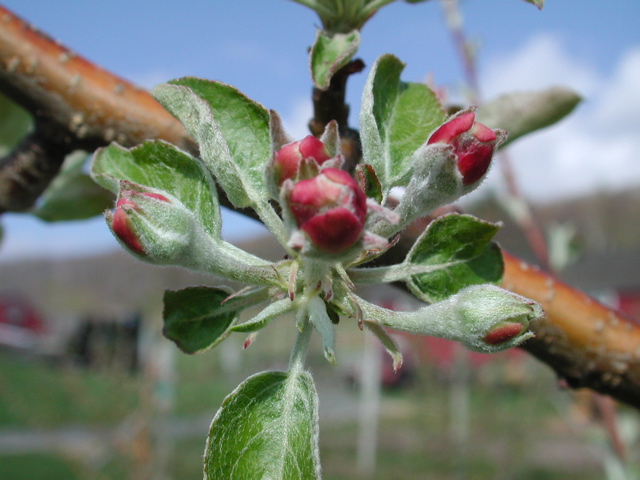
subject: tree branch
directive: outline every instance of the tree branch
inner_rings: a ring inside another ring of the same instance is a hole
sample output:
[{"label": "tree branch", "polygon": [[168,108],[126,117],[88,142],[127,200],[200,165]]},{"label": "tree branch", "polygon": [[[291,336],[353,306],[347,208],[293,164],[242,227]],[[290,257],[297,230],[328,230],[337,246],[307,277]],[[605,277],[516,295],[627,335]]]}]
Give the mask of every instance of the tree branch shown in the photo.
[{"label": "tree branch", "polygon": [[[31,143],[41,147],[37,155],[24,155],[16,152],[0,162],[0,211],[20,211],[30,208],[48,183],[44,181],[32,182],[34,176],[42,180],[56,174],[61,163],[60,154],[78,149],[92,151],[115,140],[125,146],[133,146],[147,139],[160,138],[192,151],[197,151],[194,143],[188,138],[180,124],[147,92],[89,62],[36,29],[0,5],[0,91],[31,113],[36,125],[37,141]],[[21,190],[15,185],[29,185]]]},{"label": "tree branch", "polygon": [[526,342],[523,348],[542,361],[550,365],[571,388],[587,387],[611,396],[640,409],[640,326],[581,292],[557,280],[538,269],[504,252],[506,270],[503,286],[524,296],[535,299],[542,304],[547,317],[531,327],[537,337]]},{"label": "tree branch", "polygon": [[[43,185],[56,169],[61,151],[77,149],[91,150],[115,140],[126,146],[132,146],[148,138],[162,138],[195,153],[196,147],[186,136],[180,124],[171,116],[146,92],[79,57],[28,25],[0,5],[0,90],[32,113],[38,126],[33,136],[23,142],[22,146],[0,165],[0,211],[15,201],[16,192],[7,186],[18,178],[33,186],[22,200],[35,200]],[[506,288],[539,301],[546,309],[546,318],[533,327],[537,337],[525,343],[525,349],[555,370],[570,387],[587,387],[640,408],[640,327],[602,304],[512,256],[505,254],[506,272],[504,282]],[[390,264],[402,261],[425,224],[418,222],[407,229],[401,241],[380,260]],[[327,118],[337,118],[330,112],[324,112]],[[23,160],[17,159],[21,155],[32,158]]]}]

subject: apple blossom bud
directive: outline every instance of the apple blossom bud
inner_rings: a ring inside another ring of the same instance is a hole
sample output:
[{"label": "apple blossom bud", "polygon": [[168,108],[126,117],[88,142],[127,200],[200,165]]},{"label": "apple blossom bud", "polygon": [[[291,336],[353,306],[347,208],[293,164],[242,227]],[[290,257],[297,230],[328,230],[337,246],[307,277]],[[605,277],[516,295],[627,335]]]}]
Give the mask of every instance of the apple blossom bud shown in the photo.
[{"label": "apple blossom bud", "polygon": [[135,231],[135,226],[130,216],[130,210],[140,211],[140,207],[130,198],[134,195],[140,195],[156,199],[160,201],[170,202],[164,195],[147,192],[139,193],[129,190],[124,190],[120,192],[120,196],[116,204],[116,208],[111,219],[111,227],[114,234],[131,250],[139,255],[143,255],[146,253]]},{"label": "apple blossom bud", "polygon": [[367,200],[365,194],[353,177],[343,170],[331,168],[325,168],[316,177],[300,181],[294,185],[289,198],[289,206],[298,226],[308,237],[316,247],[323,251],[333,253],[339,253],[355,244],[360,238],[364,227],[367,210]]},{"label": "apple blossom bud", "polygon": [[332,158],[323,142],[313,136],[310,135],[302,140],[287,144],[280,149],[275,155],[273,166],[274,179],[279,187],[287,179],[297,180],[301,165],[305,161],[312,161],[316,163],[318,167]]},{"label": "apple blossom bud", "polygon": [[483,341],[490,345],[499,345],[519,336],[525,329],[521,323],[506,323],[495,328],[486,334]]},{"label": "apple blossom bud", "polygon": [[427,144],[444,143],[452,145],[457,159],[457,166],[462,178],[463,185],[470,185],[476,183],[484,176],[488,169],[495,149],[499,139],[495,131],[475,121],[475,112],[467,111],[452,118],[437,129],[428,140]]},{"label": "apple blossom bud", "polygon": [[536,302],[491,284],[470,285],[443,300],[412,311],[392,311],[368,302],[354,295],[358,305],[349,313],[355,316],[359,307],[366,322],[378,324],[409,333],[432,336],[457,341],[472,350],[487,353],[496,353],[518,345],[535,335],[529,330],[530,324],[542,318],[544,314],[541,306]]},{"label": "apple blossom bud", "polygon": [[171,200],[165,195],[153,192],[143,191],[144,187],[123,181],[114,212],[107,212],[106,217],[113,233],[129,250],[151,262],[160,264],[169,263],[182,256],[192,240],[193,226],[193,218],[189,211],[181,204],[175,200]]},{"label": "apple blossom bud", "polygon": [[462,328],[466,331],[467,335],[463,335],[461,341],[474,350],[490,352],[497,351],[519,344],[533,335],[528,330],[530,322],[535,321],[543,315],[542,307],[536,302],[493,285],[479,285],[465,288],[451,298],[455,299]]}]

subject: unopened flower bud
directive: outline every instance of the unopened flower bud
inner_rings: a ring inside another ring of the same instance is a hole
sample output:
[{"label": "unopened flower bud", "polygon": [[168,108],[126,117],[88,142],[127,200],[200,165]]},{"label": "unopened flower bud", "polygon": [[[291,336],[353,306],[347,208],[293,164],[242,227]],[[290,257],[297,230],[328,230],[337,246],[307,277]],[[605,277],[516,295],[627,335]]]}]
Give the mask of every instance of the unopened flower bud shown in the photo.
[{"label": "unopened flower bud", "polygon": [[125,184],[120,192],[116,205],[115,212],[107,212],[107,220],[115,236],[130,250],[140,256],[155,263],[166,263],[180,256],[190,243],[192,234],[192,218],[188,211],[178,202],[170,200],[167,196],[153,192],[132,190],[139,185]]},{"label": "unopened flower bud", "polygon": [[289,206],[298,226],[308,237],[317,248],[323,251],[333,253],[339,253],[352,246],[360,239],[365,223],[367,211],[367,202],[365,194],[353,177],[343,170],[331,168],[325,168],[320,174],[313,178],[300,181],[294,185],[289,198]]},{"label": "unopened flower bud", "polygon": [[473,350],[489,352],[497,351],[517,345],[533,335],[528,330],[530,322],[535,321],[543,315],[542,307],[536,302],[504,289],[491,285],[480,285],[465,288],[453,297],[457,304],[457,309],[462,330],[466,330],[467,335],[462,335],[460,341]]},{"label": "unopened flower bud", "polygon": [[111,227],[114,234],[131,250],[139,255],[143,255],[146,253],[135,230],[135,225],[130,215],[132,211],[140,212],[141,208],[131,197],[136,195],[143,196],[165,202],[169,201],[166,197],[160,194],[146,192],[142,193],[138,193],[130,190],[124,190],[120,192],[120,196],[116,204],[116,208],[111,219]]},{"label": "unopened flower bud", "polygon": [[494,151],[500,139],[496,132],[482,124],[475,121],[475,112],[467,111],[452,118],[437,129],[428,140],[427,144],[443,143],[452,145],[457,159],[457,166],[462,178],[463,185],[470,185],[480,181],[489,168]]},{"label": "unopened flower bud", "polygon": [[310,135],[302,140],[287,144],[280,149],[275,155],[273,166],[274,179],[279,187],[287,179],[296,180],[300,171],[303,162],[314,162],[319,167],[325,162],[332,158],[323,142],[313,136]]}]

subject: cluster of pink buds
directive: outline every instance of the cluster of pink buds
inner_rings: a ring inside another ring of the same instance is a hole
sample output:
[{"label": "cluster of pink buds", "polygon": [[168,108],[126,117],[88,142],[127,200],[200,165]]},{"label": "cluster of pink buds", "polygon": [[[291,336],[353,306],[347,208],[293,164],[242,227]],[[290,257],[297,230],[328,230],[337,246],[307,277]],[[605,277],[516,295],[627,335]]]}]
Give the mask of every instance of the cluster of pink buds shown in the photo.
[{"label": "cluster of pink buds", "polygon": [[306,233],[316,247],[326,252],[339,253],[354,245],[360,238],[364,228],[367,211],[367,202],[366,195],[355,180],[345,171],[332,168],[327,168],[314,178],[300,181],[294,185],[289,198],[289,205],[299,228]]},{"label": "cluster of pink buds", "polygon": [[343,162],[341,155],[331,156],[328,148],[324,142],[312,136],[308,136],[302,140],[287,144],[275,153],[272,166],[273,180],[283,192],[282,197],[288,206],[293,218],[290,226],[294,234],[291,246],[296,249],[301,249],[309,242],[320,251],[327,253],[341,253],[358,242],[362,236],[367,214],[367,199],[363,190],[352,176],[339,168]]},{"label": "cluster of pink buds", "polygon": [[469,111],[456,116],[438,128],[428,139],[428,144],[443,143],[452,145],[457,159],[457,166],[462,178],[463,185],[470,185],[480,181],[489,168],[493,154],[499,139],[495,131],[475,121],[475,112]]},{"label": "cluster of pink buds", "polygon": [[290,143],[284,146],[276,153],[273,165],[274,179],[279,187],[284,181],[288,179],[294,180],[298,179],[301,169],[303,169],[306,163],[313,162],[319,167],[332,158],[325,144],[314,136],[310,135],[302,140]]}]

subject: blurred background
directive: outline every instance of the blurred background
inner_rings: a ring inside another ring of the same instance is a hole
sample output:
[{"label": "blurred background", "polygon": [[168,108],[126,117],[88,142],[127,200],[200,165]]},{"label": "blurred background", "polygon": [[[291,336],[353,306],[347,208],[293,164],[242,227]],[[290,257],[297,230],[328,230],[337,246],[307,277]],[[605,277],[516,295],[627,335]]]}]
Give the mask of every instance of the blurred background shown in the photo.
[{"label": "blurred background", "polygon": [[[243,336],[232,336],[211,352],[187,357],[160,335],[163,290],[217,282],[182,270],[146,266],[121,251],[101,218],[70,222],[47,222],[32,215],[5,214],[1,220],[4,235],[0,249],[0,479],[201,479],[201,459],[209,423],[225,395],[247,376],[265,368],[285,368],[293,336],[292,323],[284,319],[269,327],[248,350],[242,351]],[[639,3],[550,0],[542,11],[520,0],[459,1],[466,38],[474,49],[480,96],[486,101],[506,92],[536,90],[558,85],[576,90],[584,99],[573,113],[557,125],[514,142],[508,153],[516,182],[506,183],[502,163],[497,161],[483,186],[463,202],[464,209],[488,220],[505,222],[498,240],[507,250],[536,264],[540,259],[526,221],[538,227],[549,251],[548,262],[565,281],[640,319],[640,88]],[[518,350],[495,356],[474,355],[444,341],[400,337],[407,360],[401,373],[393,376],[388,359],[353,326],[339,328],[337,368],[325,363],[318,345],[308,358],[320,394],[321,448],[325,479],[438,479],[640,479],[638,451],[640,423],[636,412],[622,407],[615,417],[615,429],[603,427],[610,418],[590,393],[564,391],[549,369]],[[3,2],[7,8],[99,65],[146,88],[187,74],[227,82],[281,115],[294,138],[306,135],[311,106],[307,53],[319,22],[311,10],[286,0],[228,2],[195,0],[186,5],[168,1],[50,2],[16,0]],[[413,6],[401,1],[383,8],[364,28],[360,56],[369,67],[381,53],[393,53],[408,64],[402,78],[436,86],[450,102],[466,103],[470,85],[447,23],[443,2],[434,0]],[[235,213],[225,212],[225,238],[265,258],[280,259],[282,254],[262,226]],[[390,289],[372,289],[366,295],[390,307],[411,308],[411,300]],[[352,122],[355,126],[367,69],[348,83]],[[8,131],[1,117],[14,107],[2,99],[0,125]],[[3,137],[2,155],[10,148],[10,140]]]}]

